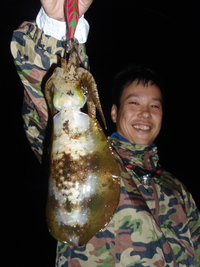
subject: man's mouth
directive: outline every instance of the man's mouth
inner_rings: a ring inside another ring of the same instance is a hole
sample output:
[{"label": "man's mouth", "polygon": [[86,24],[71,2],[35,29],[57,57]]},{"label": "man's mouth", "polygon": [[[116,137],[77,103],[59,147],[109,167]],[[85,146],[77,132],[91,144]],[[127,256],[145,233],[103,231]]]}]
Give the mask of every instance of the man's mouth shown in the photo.
[{"label": "man's mouth", "polygon": [[142,130],[147,131],[151,129],[151,127],[146,125],[133,125],[132,127],[138,130]]}]

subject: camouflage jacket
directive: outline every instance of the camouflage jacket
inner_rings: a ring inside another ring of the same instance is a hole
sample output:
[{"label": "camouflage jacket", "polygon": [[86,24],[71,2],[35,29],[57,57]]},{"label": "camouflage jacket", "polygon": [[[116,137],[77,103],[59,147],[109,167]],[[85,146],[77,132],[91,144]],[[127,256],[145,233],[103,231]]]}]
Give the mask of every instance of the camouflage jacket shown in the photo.
[{"label": "camouflage jacket", "polygon": [[[194,202],[191,196],[180,182],[169,173],[161,169],[158,164],[157,147],[135,145],[118,139],[109,137],[117,161],[121,172],[121,191],[119,204],[114,215],[108,225],[93,237],[85,246],[79,247],[68,246],[58,242],[57,267],[72,266],[139,266],[156,266],[160,267],[185,266],[200,266],[200,218]],[[141,182],[140,170],[151,174],[150,183],[145,185]]]},{"label": "camouflage jacket", "polygon": [[[92,238],[85,246],[77,247],[58,242],[56,267],[79,266],[146,266],[169,267],[176,266],[184,267],[200,266],[200,221],[199,214],[192,197],[181,183],[169,173],[161,169],[158,164],[157,147],[139,146],[114,138],[109,139],[121,172],[121,191],[119,204],[109,224]],[[14,32],[11,47],[17,70],[25,89],[24,93],[23,116],[25,124],[25,129],[32,148],[41,162],[44,144],[43,146],[48,118],[47,108],[42,89],[50,68],[58,63],[63,51],[63,43],[51,37],[47,36],[33,23],[25,22]],[[150,182],[146,184],[140,179],[143,172],[151,175]],[[87,60],[82,49],[82,53],[86,64]]]}]

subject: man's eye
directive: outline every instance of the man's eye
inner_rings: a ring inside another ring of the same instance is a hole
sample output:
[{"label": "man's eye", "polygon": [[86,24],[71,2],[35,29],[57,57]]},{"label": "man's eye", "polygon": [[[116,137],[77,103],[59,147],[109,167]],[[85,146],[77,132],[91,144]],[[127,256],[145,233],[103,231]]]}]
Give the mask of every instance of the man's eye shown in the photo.
[{"label": "man's eye", "polygon": [[131,101],[133,102],[130,102],[130,104],[139,105],[139,103],[135,101]]},{"label": "man's eye", "polygon": [[160,106],[158,105],[153,105],[150,107],[156,108],[160,108]]}]

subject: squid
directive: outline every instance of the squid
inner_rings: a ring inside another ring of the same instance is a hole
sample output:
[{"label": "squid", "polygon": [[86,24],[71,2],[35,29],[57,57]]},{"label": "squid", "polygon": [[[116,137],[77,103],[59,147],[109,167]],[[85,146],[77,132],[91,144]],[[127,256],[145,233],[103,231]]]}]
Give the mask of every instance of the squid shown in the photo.
[{"label": "squid", "polygon": [[[48,80],[45,86],[45,96],[53,121],[50,158],[50,169],[48,195],[47,205],[46,210],[47,222],[50,233],[58,241],[73,245],[81,246],[85,244],[109,222],[115,212],[119,202],[120,186],[119,180],[120,176],[119,170],[108,141],[99,123],[96,118],[96,109],[100,114],[103,122],[106,127],[106,123],[99,97],[96,83],[91,73],[80,66],[80,60],[78,50],[78,45],[72,37],[68,42],[70,49],[68,58],[61,58],[61,66],[56,68],[51,76]],[[87,113],[83,112],[83,109],[87,103]]]}]

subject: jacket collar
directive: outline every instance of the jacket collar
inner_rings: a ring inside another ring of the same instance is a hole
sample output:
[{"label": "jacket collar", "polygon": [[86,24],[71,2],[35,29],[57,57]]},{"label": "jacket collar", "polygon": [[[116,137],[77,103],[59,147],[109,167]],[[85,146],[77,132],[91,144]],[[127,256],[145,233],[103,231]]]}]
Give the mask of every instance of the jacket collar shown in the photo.
[{"label": "jacket collar", "polygon": [[159,158],[157,152],[157,147],[154,145],[148,146],[150,145],[138,145],[132,144],[129,142],[124,141],[120,139],[112,137],[108,137],[109,140],[116,152],[121,158],[125,166],[131,165],[133,167],[137,166],[143,169],[150,171],[154,171],[157,169]]}]

